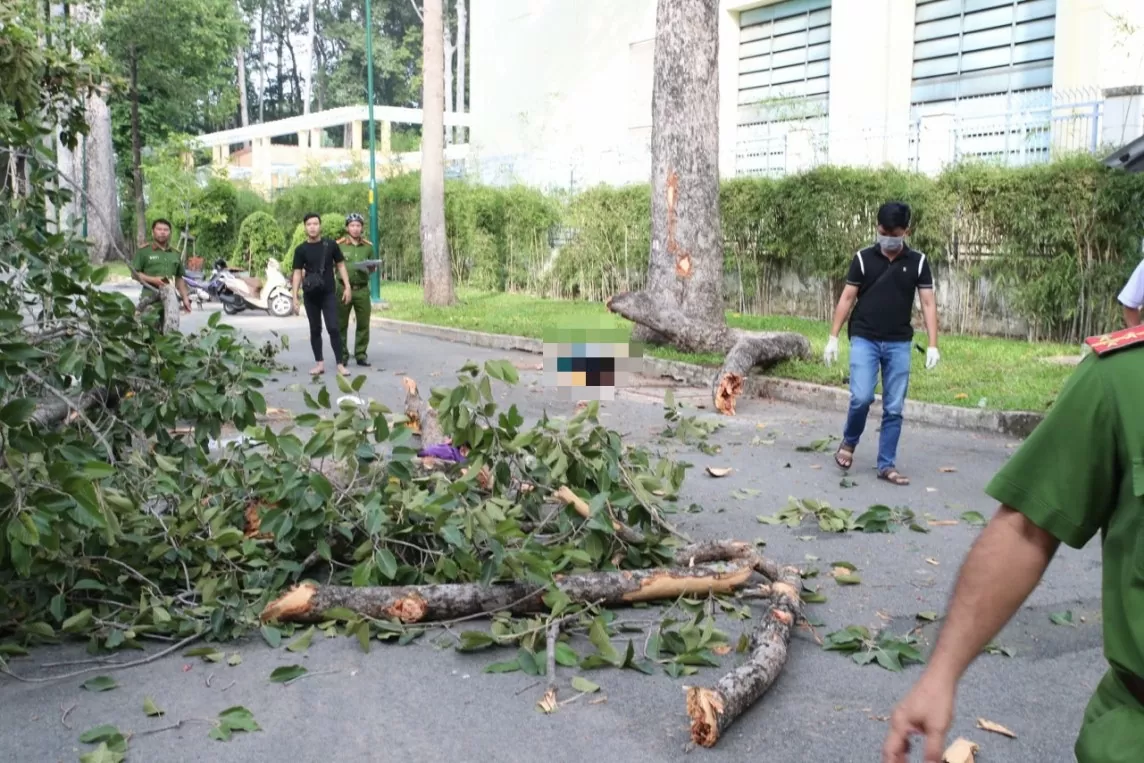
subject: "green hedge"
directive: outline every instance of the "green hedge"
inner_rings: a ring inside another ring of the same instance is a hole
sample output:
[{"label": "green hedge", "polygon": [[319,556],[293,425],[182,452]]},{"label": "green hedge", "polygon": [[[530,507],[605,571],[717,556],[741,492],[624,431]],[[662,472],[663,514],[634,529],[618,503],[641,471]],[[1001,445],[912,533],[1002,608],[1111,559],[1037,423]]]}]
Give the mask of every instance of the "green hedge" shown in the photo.
[{"label": "green hedge", "polygon": [[[877,207],[889,198],[905,201],[915,210],[911,244],[927,253],[939,274],[944,267],[989,277],[1009,306],[1030,323],[1030,337],[1072,341],[1118,325],[1115,295],[1140,259],[1144,227],[1144,177],[1107,169],[1098,160],[1084,155],[1022,169],[962,164],[936,178],[893,169],[873,170],[825,166],[787,178],[738,178],[722,183],[721,205],[728,304],[744,312],[771,312],[778,276],[789,273],[822,286],[817,313],[827,315],[841,287],[851,254],[873,240]],[[553,198],[524,187],[495,188],[450,181],[446,183],[446,225],[456,284],[491,290],[526,291],[544,296],[602,300],[619,291],[642,287],[650,244],[650,190],[647,184],[591,188],[570,198]],[[414,172],[378,186],[379,250],[387,279],[419,282],[421,278],[419,176]],[[299,186],[282,191],[272,209],[287,238],[296,237],[301,216],[312,209],[332,210],[339,230],[346,211],[356,210],[368,216],[368,190],[362,183],[336,186]],[[555,252],[549,238],[554,232],[563,234]],[[977,309],[968,301],[960,310]]]}]

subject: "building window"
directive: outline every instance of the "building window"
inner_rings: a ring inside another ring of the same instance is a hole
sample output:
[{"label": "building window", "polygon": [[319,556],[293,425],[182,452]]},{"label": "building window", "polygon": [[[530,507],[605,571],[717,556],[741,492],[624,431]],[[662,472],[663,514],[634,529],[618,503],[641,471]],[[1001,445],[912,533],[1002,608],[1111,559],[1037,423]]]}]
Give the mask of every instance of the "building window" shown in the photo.
[{"label": "building window", "polygon": [[911,103],[914,119],[937,113],[953,114],[955,150],[958,158],[1035,161],[1048,155],[1051,142],[1052,92],[1056,0],[917,0],[916,6]]},{"label": "building window", "polygon": [[785,170],[787,134],[793,129],[802,128],[820,135],[825,132],[828,109],[830,40],[830,0],[787,0],[740,13],[740,26],[736,174],[780,174]]}]

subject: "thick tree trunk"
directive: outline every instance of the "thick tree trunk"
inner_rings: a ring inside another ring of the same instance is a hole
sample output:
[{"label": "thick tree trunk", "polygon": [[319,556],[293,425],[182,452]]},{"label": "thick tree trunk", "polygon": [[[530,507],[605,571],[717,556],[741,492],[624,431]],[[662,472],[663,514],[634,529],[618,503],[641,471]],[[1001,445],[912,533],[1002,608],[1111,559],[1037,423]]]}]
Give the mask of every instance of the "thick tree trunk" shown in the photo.
[{"label": "thick tree trunk", "polygon": [[425,304],[441,306],[452,305],[455,301],[450,260],[447,246],[444,209],[444,131],[443,120],[444,98],[444,41],[442,0],[425,0],[423,11],[424,25],[423,50],[423,116],[421,182],[421,239],[423,263],[423,287]]},{"label": "thick tree trunk", "polygon": [[258,35],[258,51],[259,73],[258,103],[259,123],[265,123],[266,78],[265,33],[266,1],[261,2]]},{"label": "thick tree trunk", "polygon": [[135,208],[136,243],[140,246],[146,241],[146,231],[145,204],[143,192],[143,178],[141,160],[141,130],[139,110],[139,96],[137,79],[138,63],[136,50],[133,45],[129,53],[130,63],[131,132],[132,148],[132,161],[133,193]]},{"label": "thick tree trunk", "polygon": [[779,578],[770,586],[771,604],[750,637],[750,656],[745,663],[727,674],[713,688],[691,687],[687,690],[687,710],[691,720],[691,739],[703,747],[713,747],[727,728],[771,687],[781,672],[787,660],[792,631],[801,617],[800,574],[796,568],[788,567],[782,570]]},{"label": "thick tree trunk", "polygon": [[86,166],[86,191],[84,199],[91,262],[100,265],[119,251],[128,259],[120,221],[119,201],[115,163],[116,159],[112,138],[112,123],[110,110],[102,95],[92,95],[87,100],[87,121],[91,128],[83,144],[83,161]]},{"label": "thick tree trunk", "polygon": [[[719,202],[718,137],[719,95],[712,83],[718,81],[718,0],[658,0],[654,57],[652,153],[652,237],[646,290],[664,304],[677,308],[692,318],[714,326],[725,323],[723,300],[723,252]],[[632,338],[661,344],[667,338],[644,326],[637,326]]]},{"label": "thick tree trunk", "polygon": [[303,107],[303,114],[309,114],[313,87],[314,65],[314,55],[316,38],[315,29],[315,0],[308,0],[307,44],[306,61],[306,70],[304,74]]},{"label": "thick tree trunk", "polygon": [[[466,113],[466,102],[467,82],[466,78],[467,34],[467,0],[457,0],[457,37],[456,41],[457,63],[456,95],[454,109],[458,113],[462,114]],[[454,131],[454,143],[464,143],[467,139],[464,127],[457,127]]]},{"label": "thick tree trunk", "polygon": [[[517,613],[544,612],[547,608],[542,599],[546,589],[531,582],[516,581],[488,586],[475,583],[390,587],[354,587],[301,584],[269,604],[260,615],[263,621],[317,622],[322,620],[324,612],[340,607],[374,618],[397,618],[406,623],[433,622],[497,611]],[[642,602],[676,599],[682,595],[705,596],[711,593],[729,593],[746,586],[754,571],[752,565],[743,563],[736,565],[704,565],[687,568],[665,568],[581,573],[557,577],[556,584],[574,603],[598,603],[606,608]]]},{"label": "thick tree trunk", "polygon": [[[443,20],[443,29],[444,41],[443,46],[444,62],[443,66],[444,88],[444,111],[448,114],[454,112],[453,85],[454,80],[453,73],[453,60],[456,49],[448,22],[447,17]],[[444,140],[445,144],[449,144],[453,142],[452,128],[446,128]]]},{"label": "thick tree trunk", "polygon": [[661,335],[668,337],[673,345],[684,352],[724,354],[725,358],[723,366],[714,377],[712,385],[713,402],[719,412],[734,415],[735,402],[751,369],[757,366],[766,369],[783,360],[794,358],[806,359],[810,354],[810,343],[804,336],[791,332],[751,332],[730,328],[722,321],[714,323],[695,318],[649,292],[623,292],[607,302],[608,309]]},{"label": "thick tree trunk", "polygon": [[249,106],[244,44],[237,47],[236,54],[237,76],[238,87],[239,93],[240,123],[243,128],[249,126]]}]

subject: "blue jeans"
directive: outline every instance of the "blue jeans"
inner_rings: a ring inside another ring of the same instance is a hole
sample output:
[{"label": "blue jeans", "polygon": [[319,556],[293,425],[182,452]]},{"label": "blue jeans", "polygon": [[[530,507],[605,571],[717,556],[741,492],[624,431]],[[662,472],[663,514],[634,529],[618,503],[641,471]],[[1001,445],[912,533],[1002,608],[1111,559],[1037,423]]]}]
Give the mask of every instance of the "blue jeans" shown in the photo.
[{"label": "blue jeans", "polygon": [[876,342],[858,337],[850,338],[850,404],[843,435],[843,444],[856,447],[864,431],[870,406],[874,400],[878,374],[881,370],[883,391],[882,402],[883,412],[876,467],[880,473],[895,466],[896,453],[901,431],[903,410],[908,388],[911,359],[911,342]]}]

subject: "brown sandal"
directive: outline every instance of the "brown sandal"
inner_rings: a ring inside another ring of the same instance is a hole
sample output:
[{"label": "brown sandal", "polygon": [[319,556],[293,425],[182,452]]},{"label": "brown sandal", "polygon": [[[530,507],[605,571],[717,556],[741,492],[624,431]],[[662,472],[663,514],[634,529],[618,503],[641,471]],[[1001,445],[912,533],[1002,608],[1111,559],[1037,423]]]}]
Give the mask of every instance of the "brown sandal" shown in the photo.
[{"label": "brown sandal", "polygon": [[910,484],[910,480],[893,468],[890,468],[879,473],[878,478],[899,486],[905,486]]},{"label": "brown sandal", "polygon": [[836,463],[841,469],[846,470],[850,469],[853,464],[854,447],[842,443],[834,455],[834,459]]}]

